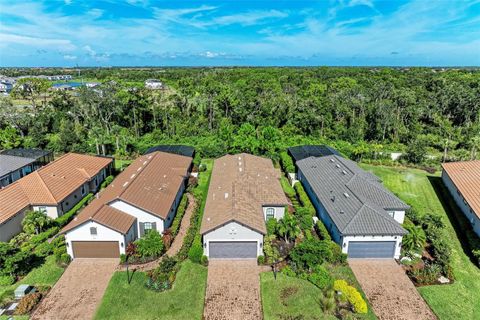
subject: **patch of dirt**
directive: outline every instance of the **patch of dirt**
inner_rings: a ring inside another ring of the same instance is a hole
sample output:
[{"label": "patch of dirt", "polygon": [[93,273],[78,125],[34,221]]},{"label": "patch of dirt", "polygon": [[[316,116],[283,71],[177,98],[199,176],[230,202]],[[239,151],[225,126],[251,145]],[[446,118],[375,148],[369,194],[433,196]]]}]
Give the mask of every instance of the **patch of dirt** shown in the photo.
[{"label": "patch of dirt", "polygon": [[288,305],[287,300],[289,299],[297,293],[299,289],[298,288],[298,287],[291,286],[289,287],[284,288],[281,290],[281,294],[280,297],[283,305],[287,306]]},{"label": "patch of dirt", "polygon": [[367,297],[377,317],[382,320],[432,320],[437,319],[427,304],[420,295],[415,287],[402,268],[392,259],[349,259],[348,262]]}]

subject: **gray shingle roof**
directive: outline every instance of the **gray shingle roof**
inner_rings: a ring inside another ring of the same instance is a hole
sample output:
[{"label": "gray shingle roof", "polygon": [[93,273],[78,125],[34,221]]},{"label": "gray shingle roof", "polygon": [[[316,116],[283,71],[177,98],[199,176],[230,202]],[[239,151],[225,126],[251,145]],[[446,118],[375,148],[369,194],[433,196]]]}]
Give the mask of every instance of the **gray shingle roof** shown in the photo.
[{"label": "gray shingle roof", "polygon": [[378,177],[363,170],[354,162],[336,155],[320,157],[311,157],[297,162],[298,167],[320,201],[339,230],[344,235],[402,235],[407,233],[397,221],[388,215],[386,209],[406,210],[410,208],[389,191],[384,188]]},{"label": "gray shingle roof", "polygon": [[0,177],[4,176],[19,169],[36,161],[35,159],[8,155],[0,154]]},{"label": "gray shingle roof", "polygon": [[18,148],[16,149],[8,149],[1,151],[0,150],[0,154],[21,157],[34,159],[38,160],[40,158],[53,153],[50,151],[39,149],[32,149]]}]

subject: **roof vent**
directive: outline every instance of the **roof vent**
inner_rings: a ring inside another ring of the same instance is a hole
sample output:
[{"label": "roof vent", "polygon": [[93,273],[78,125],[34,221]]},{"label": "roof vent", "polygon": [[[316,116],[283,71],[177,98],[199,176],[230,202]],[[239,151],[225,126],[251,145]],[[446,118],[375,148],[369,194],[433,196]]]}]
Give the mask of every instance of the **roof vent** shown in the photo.
[{"label": "roof vent", "polygon": [[346,175],[348,173],[344,170],[342,170],[343,175]]},{"label": "roof vent", "polygon": [[131,179],[133,179],[135,176],[135,174],[132,174],[130,178]]},{"label": "roof vent", "polygon": [[143,165],[146,165],[147,163],[147,161],[145,161],[144,160]]},{"label": "roof vent", "polygon": [[149,159],[153,158],[152,157],[151,154],[148,158]]},{"label": "roof vent", "polygon": [[334,201],[335,203],[335,200],[336,198],[334,194],[331,199],[333,203]]},{"label": "roof vent", "polygon": [[342,210],[340,210],[340,214],[344,214],[345,212]]},{"label": "roof vent", "polygon": [[141,170],[141,167],[140,167],[136,170],[139,171]]},{"label": "roof vent", "polygon": [[240,167],[239,170],[241,172],[244,170]]},{"label": "roof vent", "polygon": [[347,199],[348,198],[350,197],[348,193],[344,193],[344,195]]},{"label": "roof vent", "polygon": [[336,164],[336,168],[340,168],[340,165],[338,164]]},{"label": "roof vent", "polygon": [[123,186],[124,187],[126,187],[128,185],[128,181],[124,183]]},{"label": "roof vent", "polygon": [[225,195],[225,199],[227,199],[229,195],[228,193],[225,193],[224,197]]},{"label": "roof vent", "polygon": [[333,163],[334,161],[335,163],[335,159],[332,158],[332,159],[329,160]]},{"label": "roof vent", "polygon": [[165,174],[164,173],[163,178],[166,178],[168,176]]}]

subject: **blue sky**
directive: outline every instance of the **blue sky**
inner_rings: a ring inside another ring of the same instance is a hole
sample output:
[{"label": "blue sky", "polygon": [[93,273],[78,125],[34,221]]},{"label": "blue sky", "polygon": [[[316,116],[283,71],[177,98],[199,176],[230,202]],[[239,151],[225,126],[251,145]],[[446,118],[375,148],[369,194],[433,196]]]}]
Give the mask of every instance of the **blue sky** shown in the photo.
[{"label": "blue sky", "polygon": [[480,1],[428,0],[396,1],[351,0],[327,1],[275,0],[261,1],[232,0],[216,1],[155,1],[141,0],[113,1],[47,0],[43,1],[21,0],[0,0],[0,66],[146,66],[150,65],[171,66],[220,65],[380,65],[411,66],[480,66]]}]

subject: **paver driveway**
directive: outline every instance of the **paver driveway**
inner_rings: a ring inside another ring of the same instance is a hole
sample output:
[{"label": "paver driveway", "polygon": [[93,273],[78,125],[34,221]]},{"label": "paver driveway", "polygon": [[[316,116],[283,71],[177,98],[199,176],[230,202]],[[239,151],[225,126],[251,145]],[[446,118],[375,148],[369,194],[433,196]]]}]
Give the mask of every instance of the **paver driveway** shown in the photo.
[{"label": "paver driveway", "polygon": [[36,310],[31,318],[32,320],[41,319],[53,320],[58,319],[66,320],[71,319],[92,319],[105,291],[111,277],[119,261],[118,259],[75,259],[71,263],[62,276]]},{"label": "paver driveway", "polygon": [[377,317],[382,320],[413,320],[436,319],[434,314],[420,295],[411,281],[400,266],[392,259],[349,259],[349,264],[366,295]]},{"label": "paver driveway", "polygon": [[263,319],[260,295],[260,283],[259,274],[261,270],[254,258],[249,260],[210,260],[208,268],[208,275],[204,313],[204,319],[209,320],[254,320]]}]

